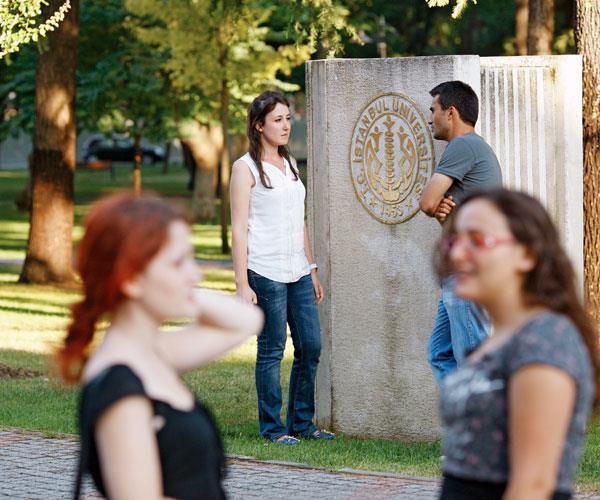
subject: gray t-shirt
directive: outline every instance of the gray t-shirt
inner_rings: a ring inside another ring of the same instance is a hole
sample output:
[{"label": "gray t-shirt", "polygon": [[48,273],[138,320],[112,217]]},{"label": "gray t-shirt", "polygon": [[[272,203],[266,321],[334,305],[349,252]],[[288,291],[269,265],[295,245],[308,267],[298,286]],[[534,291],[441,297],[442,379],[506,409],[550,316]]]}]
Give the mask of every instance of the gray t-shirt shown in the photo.
[{"label": "gray t-shirt", "polygon": [[556,490],[570,493],[583,448],[586,424],[590,414],[594,396],[594,379],[589,353],[579,332],[567,316],[551,312],[544,312],[531,319],[503,345],[474,362],[468,360],[443,380],[440,401],[440,413],[444,424],[443,451],[445,458],[442,468],[445,473],[464,479],[504,483],[508,481],[509,469],[508,442],[509,438],[508,421],[508,387],[511,376],[522,367],[529,364],[545,364],[564,370],[576,383],[575,407],[569,424],[565,445],[561,458]]},{"label": "gray t-shirt", "polygon": [[502,179],[500,166],[494,151],[480,136],[473,132],[456,138],[450,141],[444,152],[435,172],[451,177],[454,181],[447,194],[452,195],[455,202],[460,203],[469,193],[478,189],[490,189],[502,186]]}]

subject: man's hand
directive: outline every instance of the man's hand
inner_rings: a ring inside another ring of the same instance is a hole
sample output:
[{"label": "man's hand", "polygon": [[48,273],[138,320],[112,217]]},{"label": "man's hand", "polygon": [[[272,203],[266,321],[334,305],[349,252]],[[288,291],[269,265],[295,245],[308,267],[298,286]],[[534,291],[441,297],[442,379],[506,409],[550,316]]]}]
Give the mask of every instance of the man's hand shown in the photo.
[{"label": "man's hand", "polygon": [[442,199],[435,211],[434,217],[442,224],[446,221],[447,218],[451,213],[456,205],[454,201],[452,196],[447,196]]},{"label": "man's hand", "polygon": [[422,192],[419,204],[421,210],[430,217],[435,217],[435,212],[453,183],[453,179],[445,174],[434,173]]}]

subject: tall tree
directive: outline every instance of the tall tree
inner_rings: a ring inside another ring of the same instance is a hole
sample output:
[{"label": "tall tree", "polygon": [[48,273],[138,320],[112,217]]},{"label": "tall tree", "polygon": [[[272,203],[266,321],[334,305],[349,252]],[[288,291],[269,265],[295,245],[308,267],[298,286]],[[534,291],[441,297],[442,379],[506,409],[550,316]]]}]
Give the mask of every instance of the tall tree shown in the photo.
[{"label": "tall tree", "polygon": [[175,115],[182,114],[184,105],[177,100],[171,89],[170,80],[162,68],[165,55],[139,40],[132,31],[140,21],[125,8],[123,0],[88,0],[81,14],[82,34],[79,44],[80,66],[78,70],[78,119],[90,129],[98,129],[105,134],[120,133],[129,135],[133,140],[135,152],[132,173],[133,189],[140,193],[142,181],[142,168],[141,141],[143,137],[156,141],[174,137],[176,133]]},{"label": "tall tree", "polygon": [[[31,164],[32,201],[29,237],[26,257],[20,276],[20,282],[46,283],[51,282],[68,282],[73,279],[72,258],[73,201],[76,135],[75,103],[76,85],[76,46],[79,28],[78,23],[78,0],[72,0],[71,7],[60,26],[48,36],[48,50],[39,55],[36,69],[35,124],[33,139],[33,152]],[[63,4],[62,0],[50,0],[42,12],[47,18]]]},{"label": "tall tree", "polygon": [[530,55],[548,55],[552,54],[552,45],[554,30],[554,0],[529,0],[528,11],[527,53]]},{"label": "tall tree", "polygon": [[600,189],[600,38],[600,3],[596,0],[576,0],[575,35],[577,51],[583,58],[583,97],[584,185],[584,261],[587,306],[597,323],[600,324],[600,207],[598,196]]}]

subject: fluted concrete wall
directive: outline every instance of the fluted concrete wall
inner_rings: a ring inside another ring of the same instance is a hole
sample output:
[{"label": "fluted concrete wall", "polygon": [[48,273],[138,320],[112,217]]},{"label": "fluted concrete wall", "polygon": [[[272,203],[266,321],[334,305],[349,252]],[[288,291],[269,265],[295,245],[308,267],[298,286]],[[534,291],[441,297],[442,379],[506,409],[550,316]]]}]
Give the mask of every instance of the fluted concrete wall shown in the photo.
[{"label": "fluted concrete wall", "polygon": [[503,179],[506,186],[533,194],[545,204],[555,221],[577,271],[581,285],[583,281],[583,185],[581,57],[577,55],[565,56],[490,57],[480,59],[481,75],[480,131],[482,135],[494,149],[499,159],[503,172]]}]

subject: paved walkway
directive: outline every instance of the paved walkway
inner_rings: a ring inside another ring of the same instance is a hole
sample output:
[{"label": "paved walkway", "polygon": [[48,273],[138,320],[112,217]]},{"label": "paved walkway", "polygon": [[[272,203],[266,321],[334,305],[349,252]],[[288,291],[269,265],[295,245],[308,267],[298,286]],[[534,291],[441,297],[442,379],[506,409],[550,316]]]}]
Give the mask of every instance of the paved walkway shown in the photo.
[{"label": "paved walkway", "polygon": [[[436,480],[403,477],[394,475],[364,474],[349,472],[333,473],[307,467],[289,464],[263,462],[247,459],[234,458],[229,461],[225,488],[229,497],[233,499],[259,498],[264,499],[315,499],[367,499],[389,498],[406,500],[415,499],[432,499],[436,497],[437,485]],[[41,434],[13,429],[0,430],[0,498],[23,499],[58,499],[69,498],[72,492],[78,446],[77,440],[69,437],[48,439]],[[83,487],[84,498],[100,498],[89,481]]]},{"label": "paved walkway", "polygon": [[[225,488],[230,499],[357,499],[395,499],[399,500],[436,499],[439,485],[437,479],[408,477],[400,475],[346,471],[330,472],[301,465],[272,462],[264,462],[243,458],[231,458],[228,463],[228,471]],[[0,498],[23,499],[42,499],[47,500],[71,498],[78,447],[77,439],[71,437],[47,438],[43,434],[15,429],[0,429]],[[102,498],[94,489],[90,481],[85,481],[83,491],[84,499]],[[586,495],[576,497],[600,499],[600,496]]]}]

